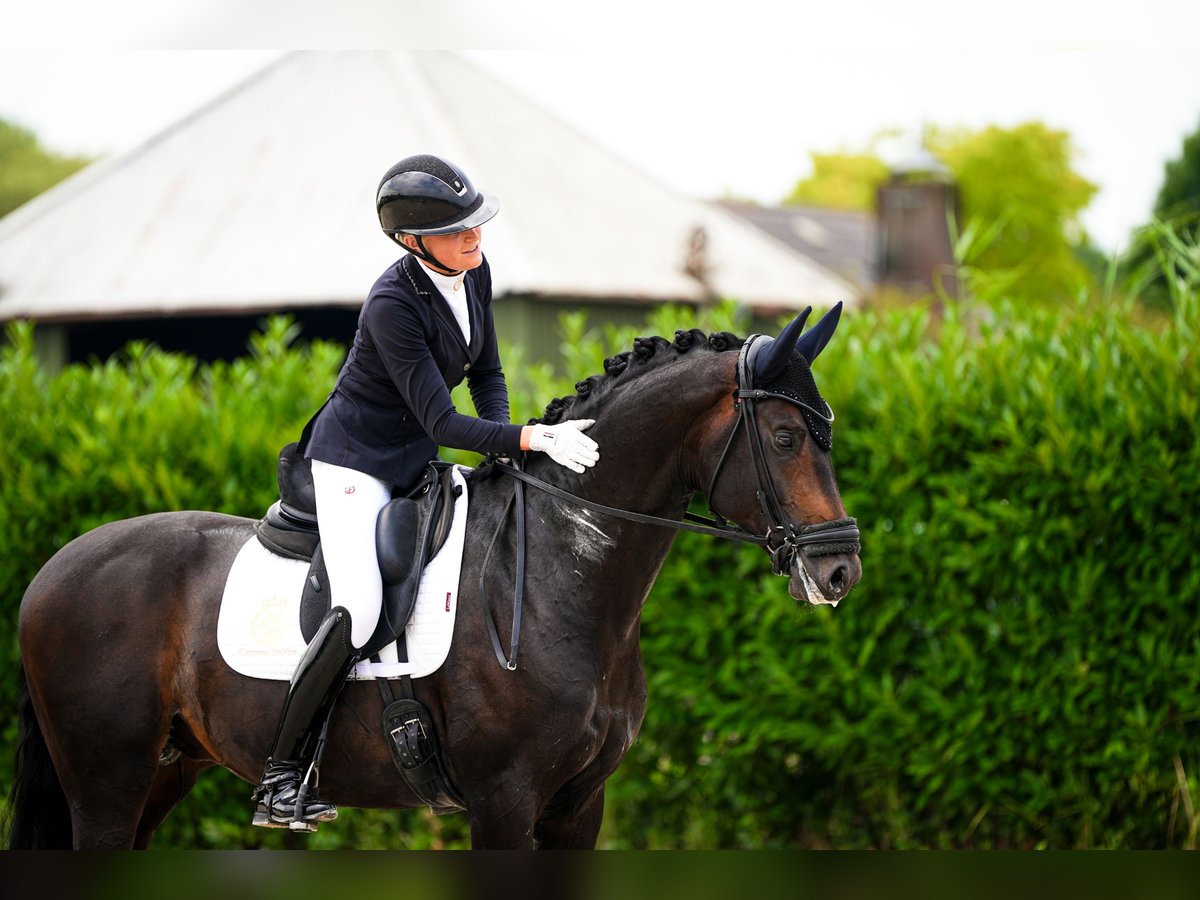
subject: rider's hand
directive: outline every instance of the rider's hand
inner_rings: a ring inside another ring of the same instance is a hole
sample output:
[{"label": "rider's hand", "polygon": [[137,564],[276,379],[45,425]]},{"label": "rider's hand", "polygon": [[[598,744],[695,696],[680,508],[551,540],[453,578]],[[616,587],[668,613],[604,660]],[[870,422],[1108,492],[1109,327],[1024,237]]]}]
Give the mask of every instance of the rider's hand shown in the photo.
[{"label": "rider's hand", "polygon": [[577,473],[582,473],[586,467],[593,467],[599,458],[597,442],[581,433],[595,423],[590,419],[564,421],[557,425],[534,425],[529,436],[529,449],[547,453],[553,460]]}]

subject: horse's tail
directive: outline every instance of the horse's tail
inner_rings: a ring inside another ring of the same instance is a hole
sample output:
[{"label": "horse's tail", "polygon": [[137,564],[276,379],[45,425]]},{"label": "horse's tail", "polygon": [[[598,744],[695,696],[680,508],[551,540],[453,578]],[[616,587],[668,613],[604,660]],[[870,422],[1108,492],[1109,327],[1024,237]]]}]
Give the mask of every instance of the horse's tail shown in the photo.
[{"label": "horse's tail", "polygon": [[6,813],[9,849],[19,850],[38,849],[71,849],[73,843],[71,819],[67,802],[32,703],[23,666],[19,669],[19,740],[15,758],[14,780]]}]

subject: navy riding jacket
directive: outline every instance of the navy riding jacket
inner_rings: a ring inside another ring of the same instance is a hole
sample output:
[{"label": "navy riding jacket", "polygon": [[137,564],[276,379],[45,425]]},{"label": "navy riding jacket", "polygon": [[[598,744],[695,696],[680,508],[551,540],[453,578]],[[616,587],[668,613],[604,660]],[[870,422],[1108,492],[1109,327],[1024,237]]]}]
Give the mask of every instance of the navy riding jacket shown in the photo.
[{"label": "navy riding jacket", "polygon": [[[472,341],[468,347],[452,311],[415,256],[405,255],[379,277],[363,305],[353,345],[328,400],[309,423],[300,444],[305,457],[362,471],[403,489],[414,483],[440,446],[510,455],[520,451],[521,426],[510,424],[507,388],[499,356],[491,306],[490,268],[486,260],[465,275]],[[449,392],[466,378],[478,418],[457,413]]]}]

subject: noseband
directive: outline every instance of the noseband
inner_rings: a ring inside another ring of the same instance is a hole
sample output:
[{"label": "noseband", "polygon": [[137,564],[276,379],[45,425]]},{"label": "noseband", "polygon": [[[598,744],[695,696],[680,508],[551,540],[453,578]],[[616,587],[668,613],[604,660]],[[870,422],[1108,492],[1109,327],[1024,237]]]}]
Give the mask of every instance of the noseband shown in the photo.
[{"label": "noseband", "polygon": [[767,398],[780,399],[800,407],[830,425],[835,417],[828,403],[822,400],[826,410],[819,410],[793,396],[754,387],[750,348],[763,336],[755,334],[749,337],[740,350],[737,365],[737,388],[733,395],[734,408],[738,415],[712,476],[706,495],[717,522],[721,525],[735,530],[712,505],[717,481],[738,431],[744,426],[756,479],[756,495],[769,526],[767,532],[758,542],[766,546],[771,556],[773,572],[778,575],[789,573],[797,554],[802,550],[810,557],[846,552],[850,543],[849,552],[860,552],[860,533],[854,518],[848,517],[798,527],[787,520],[767,462],[763,437],[757,426],[755,404]]}]

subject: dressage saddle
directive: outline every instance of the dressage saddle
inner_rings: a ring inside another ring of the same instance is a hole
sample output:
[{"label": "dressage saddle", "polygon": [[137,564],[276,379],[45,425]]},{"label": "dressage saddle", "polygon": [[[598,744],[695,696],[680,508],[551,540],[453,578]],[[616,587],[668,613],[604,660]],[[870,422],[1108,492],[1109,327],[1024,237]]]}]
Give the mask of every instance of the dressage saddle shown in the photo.
[{"label": "dressage saddle", "polygon": [[[415,604],[421,572],[445,542],[453,520],[453,502],[461,489],[453,485],[451,464],[434,459],[414,487],[397,495],[380,511],[376,527],[376,548],[384,586],[383,609],[377,629],[362,651],[366,658],[391,642],[404,630]],[[315,497],[310,464],[298,451],[296,442],[285,446],[279,456],[277,474],[279,498],[256,525],[257,538],[270,552],[311,563],[301,603],[300,624],[304,640],[310,641],[331,607],[327,576],[320,544]]]}]

